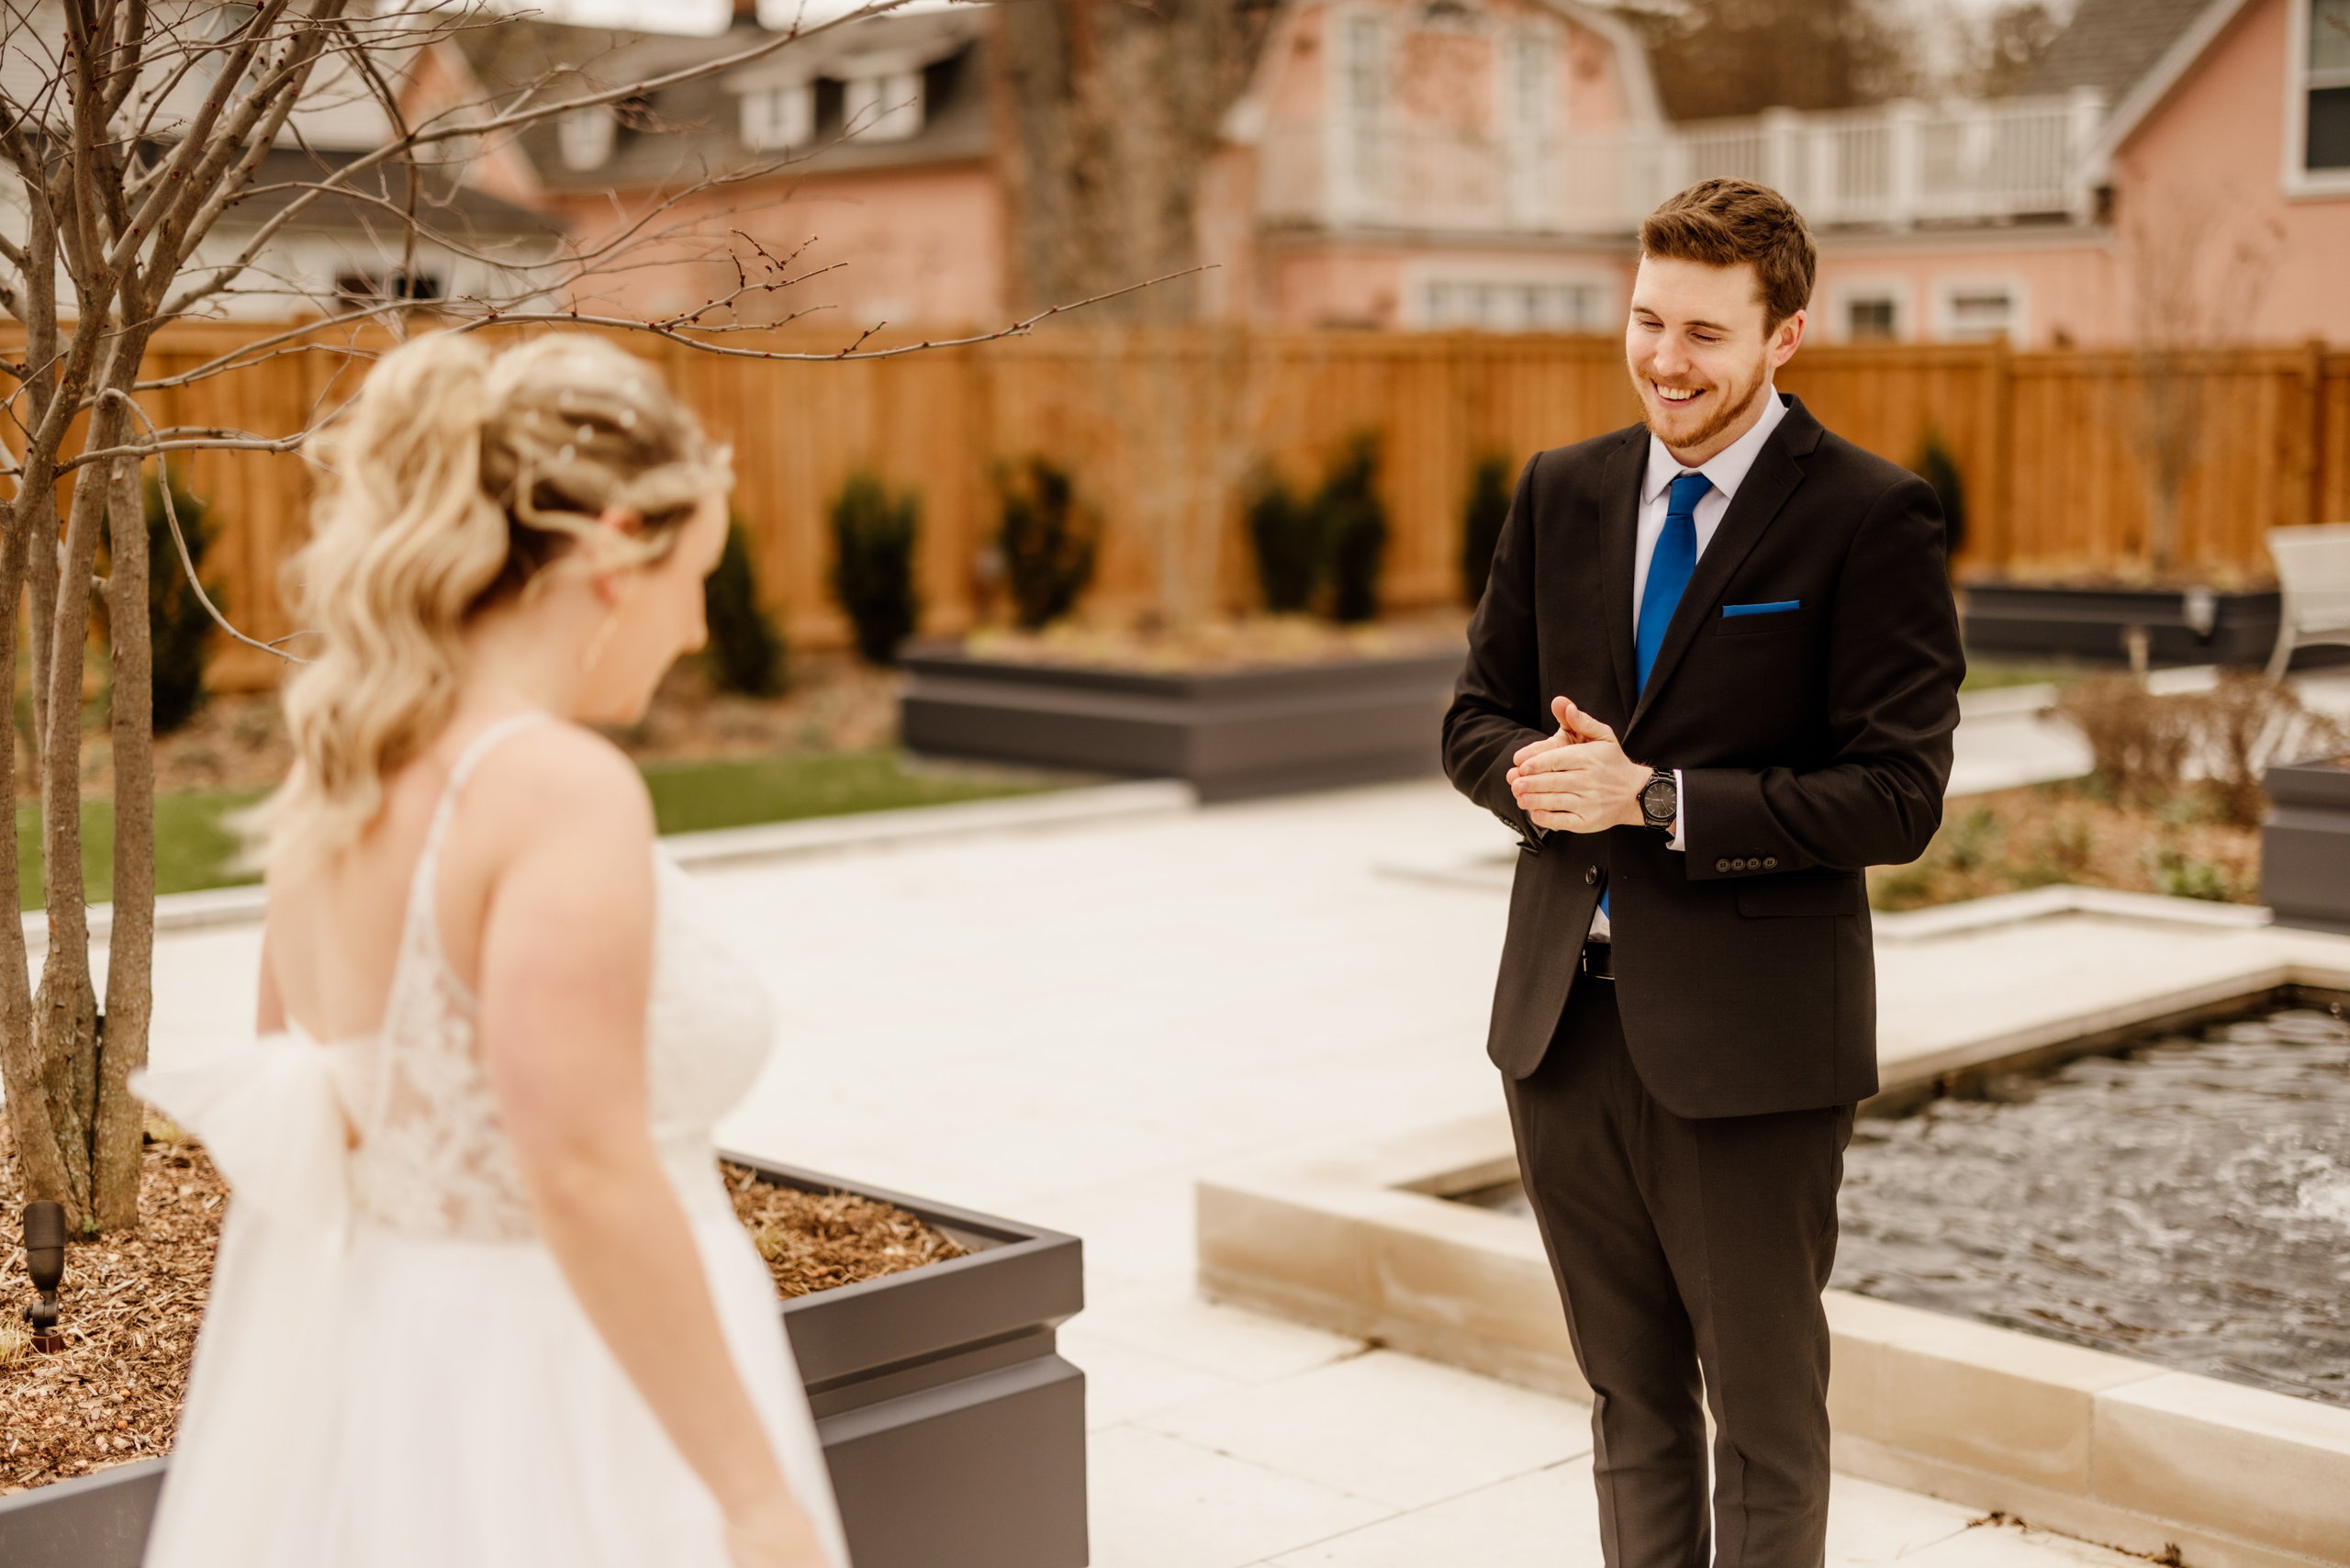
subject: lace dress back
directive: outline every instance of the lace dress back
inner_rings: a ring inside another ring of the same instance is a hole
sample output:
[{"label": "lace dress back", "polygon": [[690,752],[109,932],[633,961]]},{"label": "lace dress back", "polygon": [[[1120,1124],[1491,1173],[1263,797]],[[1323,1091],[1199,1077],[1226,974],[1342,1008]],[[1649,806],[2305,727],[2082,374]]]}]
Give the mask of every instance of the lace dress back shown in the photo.
[{"label": "lace dress back", "polygon": [[[439,854],[466,782],[488,750],[543,715],[493,724],[464,749],[435,808],[409,884],[386,1014],[373,1036],[322,1047],[297,1030],[226,1043],[201,1059],[140,1075],[136,1089],[202,1139],[233,1189],[173,1455],[143,1562],[159,1568],[728,1568],[723,1514],[616,1358],[535,1226],[482,1057],[477,1000],[450,969],[436,920]],[[769,1050],[771,1021],[763,988],[690,912],[699,890],[656,847],[655,924],[644,1039],[648,1126],[684,1217],[725,1346],[792,1489],[813,1518],[831,1568],[850,1568],[823,1450],[784,1330],[772,1276],[733,1210],[714,1164],[711,1128],[746,1092]]]},{"label": "lace dress back", "polygon": [[[479,1001],[453,970],[442,943],[437,915],[438,857],[464,788],[484,756],[504,739],[547,718],[530,711],[487,726],[461,754],[436,805],[411,879],[386,1013],[375,1035],[332,1045],[338,1092],[360,1140],[349,1166],[353,1222],[412,1237],[505,1242],[537,1234],[518,1163],[501,1123],[479,1041]],[[767,1053],[773,1020],[764,988],[690,917],[691,883],[656,846],[656,924],[644,1045],[652,1131],[674,1182],[689,1200],[711,1186],[712,1126],[747,1092]]]}]

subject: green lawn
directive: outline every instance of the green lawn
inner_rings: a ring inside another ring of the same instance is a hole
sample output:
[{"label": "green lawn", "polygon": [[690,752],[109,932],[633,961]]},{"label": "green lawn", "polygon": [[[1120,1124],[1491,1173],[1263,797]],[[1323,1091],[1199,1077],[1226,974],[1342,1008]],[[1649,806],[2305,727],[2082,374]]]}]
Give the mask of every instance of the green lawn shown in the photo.
[{"label": "green lawn", "polygon": [[[901,752],[878,751],[651,765],[644,769],[661,834],[670,834],[1029,793],[1043,786],[1011,775],[908,770]],[[253,875],[230,868],[239,846],[222,818],[261,799],[265,791],[169,791],[157,798],[157,880],[159,893],[180,892],[255,880]],[[84,874],[93,903],[111,898],[113,811],[111,800],[92,797],[83,802]],[[24,908],[39,908],[43,898],[38,803],[20,801],[17,818]]]},{"label": "green lawn", "polygon": [[1969,655],[1966,673],[1960,689],[1969,691],[2041,684],[2066,685],[2080,680],[2090,669],[2083,664],[2049,660],[2039,661]]}]

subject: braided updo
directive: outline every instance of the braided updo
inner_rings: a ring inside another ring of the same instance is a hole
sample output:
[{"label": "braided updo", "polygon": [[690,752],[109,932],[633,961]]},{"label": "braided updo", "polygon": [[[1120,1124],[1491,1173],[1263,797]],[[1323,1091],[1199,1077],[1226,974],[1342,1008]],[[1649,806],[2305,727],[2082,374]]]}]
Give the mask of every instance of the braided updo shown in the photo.
[{"label": "braided updo", "polygon": [[419,338],[384,356],[370,375],[344,424],[320,443],[334,479],[320,506],[313,541],[287,566],[288,596],[324,644],[285,687],[284,701],[297,760],[286,782],[254,818],[264,862],[330,857],[357,839],[382,807],[384,780],[430,744],[449,721],[461,685],[464,623],[486,605],[527,593],[614,508],[641,517],[632,561],[599,555],[603,569],[661,558],[704,498],[732,487],[727,453],[712,447],[651,367],[607,342],[582,334],[549,334],[496,353],[472,337],[442,332]]}]

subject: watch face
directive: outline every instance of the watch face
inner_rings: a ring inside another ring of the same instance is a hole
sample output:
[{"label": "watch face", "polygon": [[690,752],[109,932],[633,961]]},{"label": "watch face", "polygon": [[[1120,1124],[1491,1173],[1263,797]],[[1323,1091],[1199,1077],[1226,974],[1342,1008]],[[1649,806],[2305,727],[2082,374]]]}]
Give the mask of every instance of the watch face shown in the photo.
[{"label": "watch face", "polygon": [[1654,779],[1643,788],[1640,796],[1644,815],[1651,821],[1660,824],[1669,824],[1673,815],[1676,803],[1674,787],[1670,779]]}]

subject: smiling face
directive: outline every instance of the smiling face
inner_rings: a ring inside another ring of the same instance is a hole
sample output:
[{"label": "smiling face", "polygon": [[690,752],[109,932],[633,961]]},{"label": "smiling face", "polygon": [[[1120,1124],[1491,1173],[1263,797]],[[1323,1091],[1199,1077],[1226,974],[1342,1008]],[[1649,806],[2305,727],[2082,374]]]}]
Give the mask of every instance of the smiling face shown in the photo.
[{"label": "smiling face", "polygon": [[679,531],[674,545],[655,560],[613,572],[609,579],[610,625],[590,646],[576,718],[591,722],[630,724],[641,721],[663,676],[679,656],[702,647],[707,640],[703,585],[723,551],[729,523],[725,497],[708,496]]},{"label": "smiling face", "polygon": [[1801,340],[1807,314],[1799,309],[1766,332],[1759,277],[1753,265],[1714,266],[1688,260],[1643,256],[1636,276],[1626,335],[1628,364],[1648,427],[1683,465],[1695,467],[1737,441],[1762,415],[1761,396],[1775,370],[1794,353]]}]

